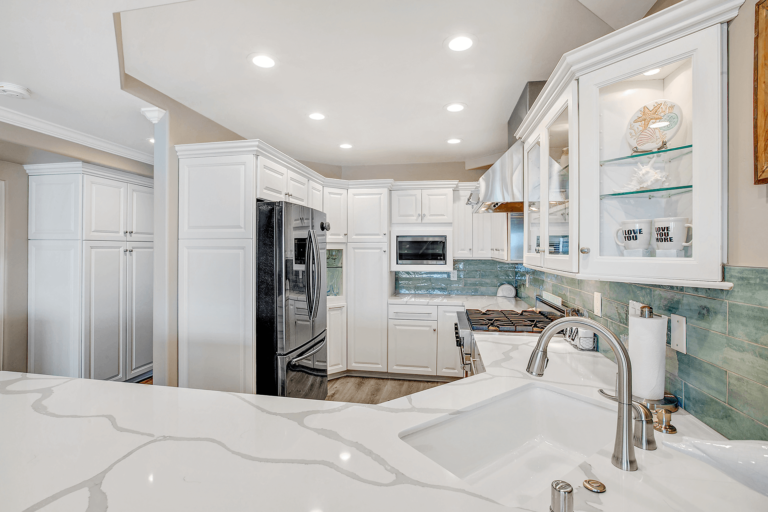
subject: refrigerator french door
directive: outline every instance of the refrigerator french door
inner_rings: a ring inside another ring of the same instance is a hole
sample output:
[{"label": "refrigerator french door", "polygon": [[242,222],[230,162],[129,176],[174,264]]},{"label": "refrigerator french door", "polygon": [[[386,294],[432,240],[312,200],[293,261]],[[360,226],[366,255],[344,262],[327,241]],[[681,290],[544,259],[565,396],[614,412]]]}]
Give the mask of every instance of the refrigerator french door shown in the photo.
[{"label": "refrigerator french door", "polygon": [[327,394],[327,352],[326,251],[328,224],[324,213],[308,207],[285,202],[263,202],[257,204],[256,283],[256,394],[325,400]]}]

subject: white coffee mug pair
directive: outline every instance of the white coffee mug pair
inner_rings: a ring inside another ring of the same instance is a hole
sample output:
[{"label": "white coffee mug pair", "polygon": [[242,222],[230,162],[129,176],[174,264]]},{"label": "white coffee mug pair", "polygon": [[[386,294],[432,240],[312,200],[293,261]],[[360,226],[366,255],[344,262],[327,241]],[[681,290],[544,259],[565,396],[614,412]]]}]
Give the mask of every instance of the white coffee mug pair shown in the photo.
[{"label": "white coffee mug pair", "polygon": [[690,246],[693,241],[685,242],[688,227],[693,229],[693,225],[688,223],[688,219],[683,217],[671,217],[667,218],[631,220],[622,221],[621,226],[615,234],[615,241],[626,250],[645,249],[649,248],[652,234],[657,250],[681,250],[685,247]]}]

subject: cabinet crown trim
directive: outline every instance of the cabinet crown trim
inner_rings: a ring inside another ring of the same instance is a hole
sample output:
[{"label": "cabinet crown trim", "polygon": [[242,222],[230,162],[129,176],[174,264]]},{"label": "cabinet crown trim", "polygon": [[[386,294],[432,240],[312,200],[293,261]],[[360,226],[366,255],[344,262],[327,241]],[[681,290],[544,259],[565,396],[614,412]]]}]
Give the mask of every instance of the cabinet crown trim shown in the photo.
[{"label": "cabinet crown trim", "polygon": [[393,183],[392,190],[403,190],[426,189],[453,189],[459,184],[458,180],[435,180],[433,181],[398,181]]},{"label": "cabinet crown trim", "polygon": [[128,183],[150,187],[153,187],[153,178],[142,176],[128,172],[99,166],[82,162],[68,162],[66,163],[42,164],[27,165],[23,166],[28,175],[55,175],[78,174],[88,175],[117,180]]},{"label": "cabinet crown trim", "polygon": [[378,188],[382,188],[391,189],[395,182],[391,179],[381,179],[377,180],[349,180],[347,183],[347,189],[359,189]]},{"label": "cabinet crown trim", "polygon": [[455,190],[464,191],[470,191],[474,190],[479,187],[479,182],[460,182],[456,185]]},{"label": "cabinet crown trim", "polygon": [[735,18],[744,0],[697,0],[688,2],[681,2],[649,17],[638,21],[564,54],[561,58],[535,102],[515,133],[515,137],[526,141],[573,80],[585,74],[716,24],[727,22]]}]

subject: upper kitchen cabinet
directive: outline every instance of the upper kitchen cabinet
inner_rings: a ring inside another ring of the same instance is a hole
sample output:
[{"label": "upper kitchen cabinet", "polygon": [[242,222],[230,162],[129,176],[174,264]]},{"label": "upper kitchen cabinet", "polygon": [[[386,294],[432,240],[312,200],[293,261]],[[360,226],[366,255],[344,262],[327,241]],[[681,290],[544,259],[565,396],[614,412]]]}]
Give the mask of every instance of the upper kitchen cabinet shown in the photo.
[{"label": "upper kitchen cabinet", "polygon": [[726,253],[726,165],[727,22],[737,15],[742,0],[702,0],[679,3],[660,16],[650,16],[564,55],[515,135],[525,141],[525,265],[550,271],[572,273],[590,279],[730,289],[731,284],[722,282],[722,266]]},{"label": "upper kitchen cabinet", "polygon": [[590,169],[582,176],[582,272],[593,275],[717,281],[722,280],[724,194],[724,124],[723,49],[725,37],[721,26],[712,26],[580,77],[581,136],[583,169]]},{"label": "upper kitchen cabinet", "polygon": [[29,210],[28,239],[33,240],[50,239],[59,240],[130,241],[153,241],[153,182],[151,178],[79,162],[72,163],[29,165],[24,167],[29,175]]},{"label": "upper kitchen cabinet", "polygon": [[[348,231],[347,242],[354,243],[386,242],[388,234],[389,192],[390,183],[387,179],[386,185],[374,188],[349,188],[348,193]],[[357,181],[354,185],[375,185],[376,181]]]},{"label": "upper kitchen cabinet", "polygon": [[309,183],[309,192],[308,206],[314,209],[319,211],[323,211],[323,186],[319,182],[310,180]]},{"label": "upper kitchen cabinet", "polygon": [[[310,202],[314,200],[317,195],[317,190],[313,198],[310,186],[310,180],[303,174],[295,171],[268,158],[262,156],[258,158],[257,185],[256,198],[268,201],[286,201],[311,207]],[[322,186],[319,193],[322,198]],[[314,186],[320,185],[313,181]]]},{"label": "upper kitchen cabinet", "polygon": [[348,190],[340,188],[325,187],[323,190],[323,210],[326,214],[326,220],[330,225],[330,229],[327,233],[329,243],[333,242],[342,243],[347,242],[348,216]]},{"label": "upper kitchen cabinet", "polygon": [[457,182],[407,182],[395,183],[391,196],[392,200],[392,209],[391,220],[393,224],[412,223],[451,223],[453,219],[453,192]]},{"label": "upper kitchen cabinet", "polygon": [[465,259],[473,257],[473,206],[468,204],[472,191],[475,187],[474,183],[468,184],[460,184],[457,190],[453,191],[453,255],[455,259]]},{"label": "upper kitchen cabinet", "polygon": [[578,271],[578,259],[570,247],[570,240],[578,240],[578,181],[577,120],[578,90],[576,82],[572,82],[524,144],[526,177],[524,210],[525,224],[524,262],[529,265],[539,266],[551,269],[574,272]]}]

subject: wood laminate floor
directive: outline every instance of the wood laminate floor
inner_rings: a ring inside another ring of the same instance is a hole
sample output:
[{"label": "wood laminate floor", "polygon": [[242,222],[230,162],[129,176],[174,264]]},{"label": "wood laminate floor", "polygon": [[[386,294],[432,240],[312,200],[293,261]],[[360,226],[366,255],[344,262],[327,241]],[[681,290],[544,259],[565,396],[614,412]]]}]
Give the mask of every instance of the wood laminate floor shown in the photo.
[{"label": "wood laminate floor", "polygon": [[367,404],[378,404],[415,393],[441,385],[442,382],[417,381],[393,379],[386,379],[366,377],[345,376],[328,381],[328,394],[326,400],[331,401]]},{"label": "wood laminate floor", "polygon": [[141,381],[138,381],[139,384],[153,385],[153,377],[150,377],[146,379]]}]

